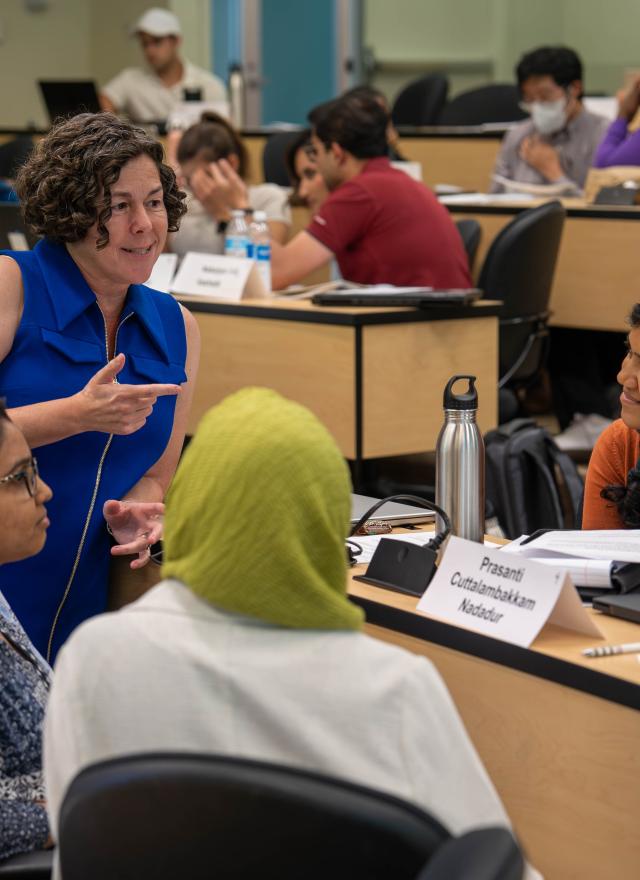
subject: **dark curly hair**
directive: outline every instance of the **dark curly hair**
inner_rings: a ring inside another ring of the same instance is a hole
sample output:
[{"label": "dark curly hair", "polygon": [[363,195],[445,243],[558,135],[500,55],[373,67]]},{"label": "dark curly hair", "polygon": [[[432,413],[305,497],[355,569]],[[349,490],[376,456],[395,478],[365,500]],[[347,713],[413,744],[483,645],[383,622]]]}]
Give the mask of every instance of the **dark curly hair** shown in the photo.
[{"label": "dark curly hair", "polygon": [[109,234],[106,225],[111,216],[111,190],[125,164],[132,159],[145,155],[150,157],[157,167],[163,189],[163,199],[168,218],[168,231],[176,231],[186,208],[184,204],[185,193],[179,190],[173,170],[163,162],[163,147],[143,131],[109,113],[84,113],[58,122],[35,147],[31,155],[17,175],[15,189],[20,199],[25,222],[33,232],[57,243],[70,243],[82,240],[93,225],[97,223],[98,238],[96,245],[99,250],[108,244]]},{"label": "dark curly hair", "polygon": [[209,162],[215,162],[222,158],[227,159],[231,154],[238,157],[238,174],[244,180],[248,176],[249,168],[249,159],[247,150],[239,134],[235,129],[224,117],[212,111],[205,111],[201,116],[200,121],[189,128],[184,132],[177,148],[177,159],[180,164],[193,159],[201,155]]},{"label": "dark curly hair", "polygon": [[[602,498],[613,503],[617,508],[625,528],[636,529],[640,528],[640,460],[634,467],[628,471],[626,486],[610,485],[603,488],[600,494]],[[629,319],[629,323],[632,329],[638,329],[640,325],[640,302],[633,306]]]}]

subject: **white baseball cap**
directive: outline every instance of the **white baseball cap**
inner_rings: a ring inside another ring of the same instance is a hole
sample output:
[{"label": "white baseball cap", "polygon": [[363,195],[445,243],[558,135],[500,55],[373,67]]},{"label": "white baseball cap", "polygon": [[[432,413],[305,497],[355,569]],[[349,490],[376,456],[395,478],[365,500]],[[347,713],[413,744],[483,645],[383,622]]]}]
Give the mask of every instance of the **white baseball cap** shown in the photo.
[{"label": "white baseball cap", "polygon": [[146,33],[156,37],[161,37],[173,35],[177,36],[181,35],[181,28],[178,18],[168,10],[160,8],[151,8],[145,12],[131,29],[130,33],[133,35],[140,33]]}]

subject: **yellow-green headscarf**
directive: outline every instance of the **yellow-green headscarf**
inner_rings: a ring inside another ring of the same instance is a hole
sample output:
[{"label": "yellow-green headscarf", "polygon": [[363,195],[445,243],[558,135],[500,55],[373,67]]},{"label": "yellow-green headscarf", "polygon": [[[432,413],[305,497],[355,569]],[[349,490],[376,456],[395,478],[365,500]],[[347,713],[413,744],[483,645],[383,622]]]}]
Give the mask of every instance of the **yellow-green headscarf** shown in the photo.
[{"label": "yellow-green headscarf", "polygon": [[288,627],[349,630],[361,628],[363,615],[346,597],[346,560],[344,540],[348,530],[351,486],[348,469],[331,435],[310,411],[268,389],[248,388],[232,395],[206,413],[178,468],[166,502],[163,576],[179,579],[200,596],[223,609]]}]

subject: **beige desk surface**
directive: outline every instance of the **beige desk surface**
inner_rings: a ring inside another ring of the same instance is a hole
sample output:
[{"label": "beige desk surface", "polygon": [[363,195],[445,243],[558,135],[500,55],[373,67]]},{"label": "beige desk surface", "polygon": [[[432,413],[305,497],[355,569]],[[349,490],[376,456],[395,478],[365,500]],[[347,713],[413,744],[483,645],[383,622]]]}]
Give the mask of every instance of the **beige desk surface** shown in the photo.
[{"label": "beige desk surface", "polygon": [[[634,654],[591,661],[581,655],[582,648],[595,644],[593,639],[552,626],[545,628],[528,651],[431,620],[415,611],[416,599],[351,580],[349,592],[367,611],[369,634],[430,658],[445,680],[476,747],[506,807],[529,858],[548,880],[614,878],[637,879],[640,863],[640,836],[637,831],[640,806],[640,711],[640,666]],[[640,640],[640,626],[592,612],[610,644]]]},{"label": "beige desk surface", "polygon": [[[612,207],[587,205],[581,199],[562,200],[569,212],[566,219],[550,302],[551,315],[550,324],[554,326],[601,330],[627,331],[626,318],[633,303],[637,301],[640,272],[635,256],[640,234],[640,207]],[[454,218],[473,218],[479,222],[483,231],[476,259],[476,274],[480,270],[490,244],[498,232],[520,211],[541,202],[524,205],[497,203],[482,207],[460,204],[448,206]]]},{"label": "beige desk surface", "polygon": [[201,362],[188,430],[191,434],[205,411],[228,394],[247,385],[264,385],[309,407],[333,434],[344,456],[356,462],[375,457],[407,454],[433,449],[442,422],[442,391],[450,375],[470,372],[476,376],[481,403],[479,422],[483,432],[495,426],[497,417],[497,330],[496,303],[482,302],[465,313],[448,308],[441,314],[413,309],[318,307],[307,301],[261,300],[231,304],[185,300],[184,304],[192,310],[200,327],[202,342]]}]

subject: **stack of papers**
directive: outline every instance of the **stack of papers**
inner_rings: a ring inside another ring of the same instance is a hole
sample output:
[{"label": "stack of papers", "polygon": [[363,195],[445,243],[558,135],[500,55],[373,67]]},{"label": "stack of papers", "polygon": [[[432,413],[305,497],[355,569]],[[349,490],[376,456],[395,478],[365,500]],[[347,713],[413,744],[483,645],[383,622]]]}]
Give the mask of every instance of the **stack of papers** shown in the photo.
[{"label": "stack of papers", "polygon": [[612,589],[614,585],[611,579],[612,568],[615,563],[625,562],[640,563],[640,530],[599,530],[569,531],[545,531],[531,541],[527,536],[522,536],[504,547],[502,552],[517,554],[541,563],[563,568],[570,574],[576,586],[604,589]]}]

